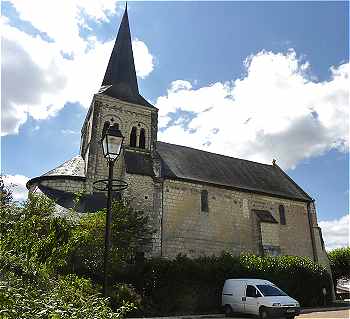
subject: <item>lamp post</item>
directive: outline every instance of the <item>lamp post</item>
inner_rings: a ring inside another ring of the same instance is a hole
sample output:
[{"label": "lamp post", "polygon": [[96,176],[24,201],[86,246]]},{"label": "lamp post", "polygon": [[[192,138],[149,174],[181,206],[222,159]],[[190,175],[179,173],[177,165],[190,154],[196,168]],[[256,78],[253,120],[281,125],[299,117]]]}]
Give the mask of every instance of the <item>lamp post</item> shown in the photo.
[{"label": "lamp post", "polygon": [[105,238],[104,263],[103,293],[105,297],[107,294],[108,265],[110,245],[111,239],[111,230],[112,216],[111,211],[112,201],[113,179],[113,170],[115,161],[120,154],[124,138],[122,134],[119,129],[118,124],[110,126],[108,122],[106,122],[103,130],[102,139],[102,145],[104,157],[108,160],[109,171],[107,189],[108,194],[107,197],[107,211],[106,215]]}]

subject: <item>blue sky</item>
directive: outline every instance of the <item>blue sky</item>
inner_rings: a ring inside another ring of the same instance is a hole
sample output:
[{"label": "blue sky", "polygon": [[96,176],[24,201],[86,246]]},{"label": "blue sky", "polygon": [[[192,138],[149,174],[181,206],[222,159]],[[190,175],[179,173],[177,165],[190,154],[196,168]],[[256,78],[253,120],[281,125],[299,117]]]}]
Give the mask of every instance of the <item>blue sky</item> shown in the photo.
[{"label": "blue sky", "polygon": [[[340,227],[348,222],[349,202],[349,166],[348,139],[349,93],[347,88],[349,68],[349,2],[131,2],[128,7],[140,93],[159,108],[159,138],[165,141],[190,146],[228,155],[269,163],[274,158],[303,189],[316,199],[319,220],[329,222],[321,224],[330,246],[334,247],[344,240],[347,230]],[[23,184],[26,178],[40,175],[79,153],[80,129],[92,96],[100,85],[122,14],[124,3],[107,0],[98,5],[84,4],[72,0],[69,4],[54,0],[48,5],[42,0],[33,1],[30,6],[18,0],[2,1],[4,31],[2,77],[2,113],[1,172],[10,176],[9,180]],[[333,235],[340,232],[344,235],[341,239]]]}]

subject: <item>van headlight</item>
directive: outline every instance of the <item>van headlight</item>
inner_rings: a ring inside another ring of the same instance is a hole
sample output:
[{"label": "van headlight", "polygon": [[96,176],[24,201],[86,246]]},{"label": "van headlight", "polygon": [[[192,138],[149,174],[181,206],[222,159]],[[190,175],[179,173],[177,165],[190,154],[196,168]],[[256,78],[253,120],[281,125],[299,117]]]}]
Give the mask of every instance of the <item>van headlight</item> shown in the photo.
[{"label": "van headlight", "polygon": [[272,306],[275,307],[281,307],[281,304],[279,303],[273,303]]},{"label": "van headlight", "polygon": [[300,307],[300,305],[297,301],[295,305],[296,307]]}]

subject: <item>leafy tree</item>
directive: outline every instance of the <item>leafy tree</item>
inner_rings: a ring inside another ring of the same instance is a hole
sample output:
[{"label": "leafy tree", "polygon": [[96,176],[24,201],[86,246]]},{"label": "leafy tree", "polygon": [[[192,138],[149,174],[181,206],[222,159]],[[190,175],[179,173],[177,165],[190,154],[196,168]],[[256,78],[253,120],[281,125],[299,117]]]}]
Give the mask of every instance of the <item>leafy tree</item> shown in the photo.
[{"label": "leafy tree", "polygon": [[4,206],[8,205],[12,202],[13,198],[12,192],[9,187],[5,186],[2,175],[0,175],[0,203],[1,207]]},{"label": "leafy tree", "polygon": [[331,251],[328,254],[330,260],[331,268],[333,276],[335,287],[336,285],[338,280],[341,279],[350,279],[350,247],[345,247],[343,248],[338,248]]},{"label": "leafy tree", "polygon": [[[122,265],[127,263],[134,259],[138,251],[147,249],[152,239],[153,231],[149,225],[149,218],[143,211],[137,211],[121,202],[116,201],[112,205],[111,245],[110,257],[111,271],[117,271]],[[75,272],[85,274],[97,279],[102,276],[103,270],[104,239],[105,233],[105,210],[87,214],[81,218],[78,225],[74,228],[72,236],[72,244],[75,248],[71,257],[71,264]]]},{"label": "leafy tree", "polygon": [[100,295],[93,285],[91,280],[79,277],[73,274],[63,276],[44,278],[38,273],[30,279],[12,272],[7,271],[3,273],[0,279],[0,317],[6,319],[61,319],[65,318],[76,319],[83,319],[88,318],[103,319],[108,318],[115,319],[119,319],[135,307],[129,303],[125,303],[114,312],[108,305],[108,301]]},{"label": "leafy tree", "polygon": [[7,227],[0,237],[0,254],[7,257],[11,262],[12,268],[21,269],[20,273],[29,273],[32,271],[47,272],[47,277],[54,271],[66,266],[67,262],[67,257],[70,252],[70,244],[69,240],[73,225],[69,220],[59,217],[53,217],[54,207],[54,202],[44,196],[33,194],[29,194],[28,199],[24,202],[23,206],[14,205],[3,215],[4,219],[2,221]]},{"label": "leafy tree", "polygon": [[[29,193],[28,199],[21,205],[14,203],[1,210],[2,219],[0,224],[1,228],[0,240],[0,313],[7,318],[119,318],[135,307],[132,303],[135,298],[135,294],[130,297],[128,302],[125,292],[128,288],[123,286],[121,290],[124,294],[116,294],[115,313],[109,306],[107,300],[99,295],[100,285],[96,282],[79,277],[79,273],[90,271],[92,279],[101,277],[101,265],[104,246],[104,231],[105,215],[103,211],[92,214],[87,214],[80,219],[68,219],[54,215],[54,202],[44,196]],[[125,258],[135,250],[138,244],[146,242],[147,234],[145,223],[147,218],[121,203],[114,203],[113,208],[113,223],[112,232],[118,232],[118,236],[113,235],[113,250],[112,257],[118,262],[124,262]],[[129,222],[130,229],[120,223]],[[128,249],[128,240],[130,240],[130,249]],[[134,240],[132,233],[136,236]],[[74,274],[75,270],[79,272]]]}]

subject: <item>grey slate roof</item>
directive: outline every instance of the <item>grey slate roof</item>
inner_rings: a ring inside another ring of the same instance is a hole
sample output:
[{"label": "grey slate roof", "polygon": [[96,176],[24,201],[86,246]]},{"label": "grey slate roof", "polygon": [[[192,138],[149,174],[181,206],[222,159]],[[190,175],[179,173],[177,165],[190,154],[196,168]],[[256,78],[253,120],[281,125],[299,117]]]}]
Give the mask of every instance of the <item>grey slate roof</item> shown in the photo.
[{"label": "grey slate roof", "polygon": [[163,175],[168,178],[188,180],[212,184],[230,188],[259,193],[306,201],[310,201],[312,199],[297,185],[278,167],[273,165],[268,165],[207,152],[187,147],[161,142],[157,142],[157,150],[163,162]]},{"label": "grey slate roof", "polygon": [[[207,152],[187,147],[161,142],[157,142],[157,150],[162,162],[162,175],[164,178],[185,180],[203,183],[250,192],[258,193],[304,201],[308,201],[313,200],[303,190],[276,165],[268,165]],[[83,158],[79,155],[75,157],[43,175],[32,179],[28,182],[28,186],[36,181],[51,178],[84,179],[85,175],[84,169],[85,165]],[[146,153],[139,153],[126,150],[124,154],[127,173],[145,175],[153,177],[154,175],[151,156]]]},{"label": "grey slate roof", "polygon": [[154,107],[139,94],[137,79],[134,62],[129,24],[127,10],[126,8],[125,10],[116,39],[108,64],[104,77],[101,88],[99,92],[118,99],[136,104],[142,105],[153,108]]},{"label": "grey slate roof", "polygon": [[83,159],[79,154],[71,159],[65,162],[59,166],[52,170],[42,175],[45,176],[62,176],[60,175],[68,176],[85,177],[85,171],[84,173],[85,163]]},{"label": "grey slate roof", "polygon": [[31,184],[44,180],[51,179],[69,179],[80,180],[85,179],[85,163],[83,158],[79,154],[71,159],[65,162],[57,167],[42,175],[31,179],[27,182],[26,186],[29,190]]}]

